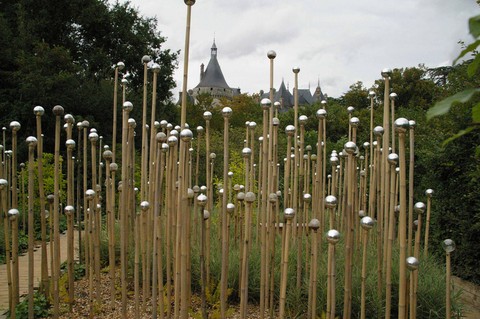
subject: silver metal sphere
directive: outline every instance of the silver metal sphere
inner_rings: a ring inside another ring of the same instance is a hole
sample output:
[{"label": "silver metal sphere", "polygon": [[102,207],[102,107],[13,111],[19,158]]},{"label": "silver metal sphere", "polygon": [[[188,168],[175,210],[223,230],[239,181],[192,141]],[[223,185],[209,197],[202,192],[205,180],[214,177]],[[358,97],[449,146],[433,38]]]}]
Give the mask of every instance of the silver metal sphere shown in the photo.
[{"label": "silver metal sphere", "polygon": [[355,108],[352,106],[348,106],[347,108],[347,112],[350,114],[354,112]]},{"label": "silver metal sphere", "polygon": [[210,217],[210,213],[209,211],[204,209],[203,212],[203,218],[204,220],[208,220]]},{"label": "silver metal sphere", "polygon": [[196,194],[200,192],[200,187],[198,185],[194,185],[193,188],[192,187],[194,193]]},{"label": "silver metal sphere", "polygon": [[68,149],[73,150],[75,148],[76,144],[74,140],[72,139],[68,139],[65,143],[65,144],[67,148]]},{"label": "silver metal sphere", "polygon": [[245,195],[245,201],[248,203],[253,203],[256,199],[256,197],[254,193],[252,192],[247,192]]},{"label": "silver metal sphere", "polygon": [[364,210],[359,210],[358,212],[358,216],[361,218],[365,217],[366,215]]},{"label": "silver metal sphere", "polygon": [[312,198],[311,194],[307,193],[306,192],[303,196],[303,198],[304,202],[309,203],[311,202]]},{"label": "silver metal sphere", "polygon": [[393,71],[389,68],[384,68],[381,72],[382,77],[386,78],[387,77],[391,76],[392,72]]},{"label": "silver metal sphere", "polygon": [[368,92],[370,98],[374,98],[376,95],[375,91],[371,90]]},{"label": "silver metal sphere", "polygon": [[110,171],[112,172],[116,172],[118,169],[118,164],[114,162],[112,163],[110,163],[109,168],[110,166]]},{"label": "silver metal sphere", "polygon": [[273,117],[272,120],[272,125],[274,126],[278,126],[280,125],[280,121],[277,117]]},{"label": "silver metal sphere", "polygon": [[413,120],[409,120],[409,126],[410,130],[413,130],[416,126],[416,122]]},{"label": "silver metal sphere", "polygon": [[200,188],[200,192],[202,193],[206,193],[207,189],[208,188],[204,185],[203,184]]},{"label": "silver metal sphere", "polygon": [[450,253],[454,251],[456,247],[455,242],[451,239],[445,239],[442,243],[442,247],[446,253]]},{"label": "silver metal sphere", "polygon": [[41,106],[35,106],[34,109],[34,114],[37,116],[41,116],[43,115],[45,111],[43,107]]},{"label": "silver metal sphere", "polygon": [[74,124],[75,122],[75,120],[72,114],[65,114],[64,117],[64,121],[69,124]]},{"label": "silver metal sphere", "polygon": [[366,216],[362,218],[360,222],[362,228],[366,230],[370,230],[374,226],[375,222],[371,217],[367,216]]},{"label": "silver metal sphere", "polygon": [[170,147],[172,147],[178,144],[178,138],[175,136],[170,136],[169,138],[168,136],[167,142]]},{"label": "silver metal sphere", "polygon": [[149,209],[150,205],[148,201],[142,201],[140,204],[140,206],[141,210],[145,212],[146,211]]},{"label": "silver metal sphere", "polygon": [[422,202],[419,202],[415,203],[414,207],[414,211],[418,214],[422,214],[424,213],[426,209],[426,205]]},{"label": "silver metal sphere", "polygon": [[234,174],[232,173],[234,172],[229,171],[227,174],[229,178],[232,178]]},{"label": "silver metal sphere", "polygon": [[90,125],[89,121],[85,120],[82,122],[82,127],[85,129],[89,127]]},{"label": "silver metal sphere", "polygon": [[428,189],[425,191],[425,195],[429,198],[430,198],[432,197],[434,192],[433,189]]},{"label": "silver metal sphere", "polygon": [[18,209],[14,208],[12,208],[8,210],[8,214],[11,219],[14,220],[16,219],[19,214],[19,213]]},{"label": "silver metal sphere", "polygon": [[310,221],[308,225],[309,228],[315,232],[320,228],[320,221],[317,219],[315,218],[311,220]]},{"label": "silver metal sphere", "polygon": [[189,199],[193,199],[195,195],[195,193],[193,189],[191,188],[187,188],[187,198]]},{"label": "silver metal sphere", "polygon": [[210,158],[210,159],[214,160],[216,157],[216,155],[213,151],[212,154],[211,152],[209,156]]},{"label": "silver metal sphere", "polygon": [[281,107],[281,103],[279,101],[275,101],[277,102],[274,102],[274,107],[277,109]]},{"label": "silver metal sphere", "polygon": [[9,127],[10,125],[11,130],[15,132],[19,131],[21,127],[21,124],[17,121],[11,121]]},{"label": "silver metal sphere", "polygon": [[294,136],[295,132],[295,126],[291,125],[287,125],[285,129],[286,134],[289,136]]},{"label": "silver metal sphere", "polygon": [[232,114],[232,109],[229,107],[224,107],[222,110],[222,114],[224,118],[230,118]]},{"label": "silver metal sphere", "polygon": [[205,111],[203,114],[204,121],[205,120],[210,120],[212,117],[212,113],[209,111]]},{"label": "silver metal sphere", "polygon": [[312,151],[312,146],[311,145],[307,145],[305,148],[305,151],[309,152]]},{"label": "silver metal sphere", "polygon": [[116,66],[120,71],[124,69],[125,65],[124,62],[118,62],[116,65]]},{"label": "silver metal sphere", "polygon": [[270,203],[273,204],[277,203],[278,198],[276,193],[270,193],[268,198]]},{"label": "silver metal sphere", "polygon": [[89,200],[93,200],[95,196],[96,193],[95,192],[93,189],[88,189],[85,193],[87,199]]},{"label": "silver metal sphere", "polygon": [[62,106],[58,105],[57,105],[55,106],[54,106],[52,111],[55,116],[62,116],[64,113],[64,108]]},{"label": "silver metal sphere", "polygon": [[197,202],[199,206],[204,207],[206,206],[207,202],[207,196],[203,194],[200,194],[197,198]]},{"label": "silver metal sphere", "polygon": [[167,140],[167,136],[166,134],[162,132],[158,132],[156,135],[155,140],[156,138],[157,143],[165,143]]},{"label": "silver metal sphere", "polygon": [[8,181],[5,179],[0,179],[0,190],[4,190],[7,186],[8,188]]},{"label": "silver metal sphere", "polygon": [[301,125],[305,125],[307,123],[308,119],[308,117],[304,115],[300,115],[298,119],[299,124]]},{"label": "silver metal sphere", "polygon": [[406,264],[407,268],[411,271],[417,270],[419,265],[419,263],[418,259],[412,256],[406,258]]},{"label": "silver metal sphere", "polygon": [[399,97],[398,96],[396,93],[392,92],[389,96],[390,100],[395,100]]},{"label": "silver metal sphere", "polygon": [[70,205],[66,205],[64,209],[64,213],[68,216],[72,216],[74,214],[75,210],[76,209],[72,206]]},{"label": "silver metal sphere", "polygon": [[197,129],[197,134],[200,135],[204,133],[204,129],[203,126],[197,126],[196,131]]},{"label": "silver metal sphere", "polygon": [[153,65],[151,67],[152,71],[157,74],[160,72],[161,68],[159,64],[157,63],[153,63]]},{"label": "silver metal sphere", "polygon": [[382,136],[384,133],[384,128],[381,126],[376,126],[373,131],[376,136]]},{"label": "silver metal sphere", "polygon": [[243,202],[245,199],[246,194],[245,193],[240,191],[237,195],[237,200],[241,202]]},{"label": "silver metal sphere", "polygon": [[346,153],[351,154],[352,154],[356,151],[357,147],[355,143],[351,141],[350,141],[346,143],[345,142],[344,148],[346,152]]},{"label": "silver metal sphere", "polygon": [[232,203],[227,203],[227,208],[226,206],[227,212],[228,213],[233,213],[235,209],[235,205]]},{"label": "silver metal sphere", "polygon": [[179,136],[179,134],[177,129],[172,129],[170,132],[170,136],[180,137]]},{"label": "silver metal sphere", "polygon": [[193,137],[193,133],[190,129],[186,129],[186,128],[182,130],[180,134],[180,139],[181,137],[182,141],[187,142],[191,141]]},{"label": "silver metal sphere", "polygon": [[352,117],[350,120],[350,125],[355,128],[359,126],[358,125],[360,124],[360,121],[358,117]]},{"label": "silver metal sphere", "polygon": [[328,208],[335,208],[337,204],[337,199],[336,197],[332,195],[327,195],[325,199],[325,207]]},{"label": "silver metal sphere", "polygon": [[286,220],[290,220],[294,218],[295,214],[295,210],[292,208],[286,208],[284,211],[284,219]]},{"label": "silver metal sphere", "polygon": [[267,53],[267,57],[270,59],[275,59],[276,57],[276,52],[273,50],[269,50]]},{"label": "silver metal sphere", "polygon": [[331,156],[330,159],[330,163],[335,166],[339,163],[339,160],[337,156]]},{"label": "silver metal sphere", "polygon": [[325,100],[323,100],[320,102],[323,108],[325,108],[327,104],[327,101]]},{"label": "silver metal sphere", "polygon": [[399,156],[395,153],[390,153],[387,158],[389,163],[392,165],[397,165],[399,161]]},{"label": "silver metal sphere", "polygon": [[26,143],[27,141],[28,146],[33,147],[35,147],[37,144],[37,140],[34,136],[30,136],[26,138]]},{"label": "silver metal sphere", "polygon": [[310,157],[311,161],[314,162],[317,160],[317,155],[316,154],[312,154]]},{"label": "silver metal sphere", "polygon": [[299,67],[295,67],[292,69],[293,73],[298,74],[300,72],[300,68]]},{"label": "silver metal sphere", "polygon": [[242,156],[245,158],[249,158],[251,156],[252,150],[249,148],[243,148],[242,151]]},{"label": "silver metal sphere", "polygon": [[327,115],[327,111],[324,109],[320,109],[316,111],[316,117],[319,119],[324,119]]},{"label": "silver metal sphere", "polygon": [[271,106],[271,100],[267,98],[263,98],[261,101],[261,106],[263,110],[268,110]]},{"label": "silver metal sphere", "polygon": [[193,6],[195,4],[196,0],[184,0],[184,3],[188,6]]},{"label": "silver metal sphere", "polygon": [[94,142],[98,141],[98,139],[99,137],[97,133],[93,132],[91,133],[90,133],[88,137],[90,138],[88,139],[92,142]]},{"label": "silver metal sphere", "polygon": [[124,102],[122,107],[123,109],[124,110],[128,112],[132,111],[133,107],[133,104],[129,101],[125,101],[127,102]]},{"label": "silver metal sphere", "polygon": [[331,244],[335,244],[339,241],[340,237],[340,233],[336,230],[334,229],[332,229],[327,232],[326,237],[327,241]]},{"label": "silver metal sphere", "polygon": [[409,127],[409,122],[407,119],[403,118],[398,118],[394,123],[396,132],[401,133],[405,133],[406,131]]},{"label": "silver metal sphere", "polygon": [[142,58],[142,63],[143,63],[145,64],[150,62],[151,61],[151,57],[148,55],[144,55]]},{"label": "silver metal sphere", "polygon": [[369,149],[370,145],[370,143],[368,142],[364,142],[363,145],[364,149],[367,149],[365,150]]}]

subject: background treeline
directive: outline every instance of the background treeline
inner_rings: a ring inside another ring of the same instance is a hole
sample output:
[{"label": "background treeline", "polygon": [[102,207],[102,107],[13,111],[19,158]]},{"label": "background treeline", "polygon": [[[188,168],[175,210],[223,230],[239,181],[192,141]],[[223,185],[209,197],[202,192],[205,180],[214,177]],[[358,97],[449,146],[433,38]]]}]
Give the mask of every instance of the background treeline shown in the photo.
[{"label": "background treeline", "polygon": [[[104,138],[106,144],[110,144],[112,128],[113,65],[120,61],[124,61],[126,68],[121,76],[129,74],[126,96],[135,106],[132,116],[140,124],[143,75],[142,55],[148,54],[161,66],[157,90],[157,118],[178,125],[179,109],[174,105],[170,89],[174,87],[173,72],[177,65],[178,52],[172,52],[161,47],[165,39],[156,28],[156,19],[143,17],[127,2],[110,4],[106,1],[96,0],[48,1],[44,0],[4,0],[0,4],[0,125],[7,127],[12,119],[22,123],[21,136],[35,135],[34,105],[42,105],[47,110],[42,120],[45,133],[45,152],[53,152],[53,116],[50,108],[59,103],[79,121],[87,119]],[[453,238],[457,244],[457,251],[452,255],[454,272],[461,277],[480,283],[480,272],[478,266],[480,254],[476,241],[480,238],[480,198],[478,190],[480,174],[480,134],[477,129],[443,146],[444,141],[472,123],[471,107],[480,100],[477,95],[467,103],[455,105],[447,115],[426,122],[425,112],[437,101],[468,88],[478,88],[480,83],[478,74],[467,78],[467,67],[473,60],[468,60],[453,67],[428,68],[422,65],[415,67],[394,70],[391,81],[391,91],[397,93],[396,116],[416,121],[415,136],[415,201],[426,201],[424,191],[428,188],[434,189],[432,216],[431,249],[443,255],[440,243],[444,238]],[[223,105],[213,104],[210,96],[201,96],[197,105],[189,105],[187,121],[194,132],[197,125],[205,126],[202,112],[209,110],[214,114],[211,123],[212,151],[217,154],[215,172],[217,179],[222,177],[223,134],[222,106],[230,106],[234,113],[231,122],[230,146],[232,165],[238,179],[242,168],[241,150],[245,136],[245,121],[257,122],[256,138],[262,134],[262,114],[258,96],[241,95],[230,101],[221,101]],[[348,136],[348,106],[355,106],[354,115],[360,119],[358,142],[362,143],[369,140],[370,101],[368,95],[369,90],[375,90],[375,125],[382,125],[383,83],[380,77],[370,89],[361,82],[354,83],[342,96],[327,100],[327,155],[334,149],[340,152]],[[315,154],[317,120],[314,114],[320,105],[300,106],[299,115],[308,115],[305,145],[311,145]],[[284,127],[294,122],[292,111],[280,114],[279,145],[285,145]],[[19,143],[20,161],[26,160],[26,143]],[[200,147],[200,168],[205,166],[205,151],[203,141]],[[282,172],[286,149],[279,149],[279,158]],[[204,173],[201,169],[199,184],[204,185]],[[141,139],[141,130],[137,128],[137,140]],[[7,134],[6,149],[10,145]],[[151,93],[151,82],[147,89]]]}]

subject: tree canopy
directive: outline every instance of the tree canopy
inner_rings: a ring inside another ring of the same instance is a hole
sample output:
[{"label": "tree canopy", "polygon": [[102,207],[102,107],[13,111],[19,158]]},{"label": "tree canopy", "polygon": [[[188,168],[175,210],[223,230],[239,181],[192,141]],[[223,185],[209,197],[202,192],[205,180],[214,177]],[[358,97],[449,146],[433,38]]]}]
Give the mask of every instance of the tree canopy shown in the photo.
[{"label": "tree canopy", "polygon": [[[34,105],[45,106],[47,119],[52,116],[49,109],[58,104],[62,105],[66,112],[91,121],[93,125],[102,122],[101,135],[110,136],[111,132],[113,96],[113,65],[120,61],[125,63],[124,75],[129,74],[127,92],[128,99],[141,106],[141,89],[143,81],[143,66],[141,59],[143,55],[150,55],[161,67],[158,77],[157,98],[158,114],[172,108],[170,90],[174,87],[173,72],[177,65],[177,53],[161,47],[166,40],[156,28],[156,19],[142,16],[128,2],[111,4],[105,0],[39,1],[23,0],[17,1],[7,0],[0,2],[0,110],[3,116],[2,124],[6,127],[11,120],[16,120],[33,133],[32,114]],[[52,121],[45,120],[45,130],[49,131],[49,125]],[[46,148],[49,144],[49,134],[46,134]]]}]

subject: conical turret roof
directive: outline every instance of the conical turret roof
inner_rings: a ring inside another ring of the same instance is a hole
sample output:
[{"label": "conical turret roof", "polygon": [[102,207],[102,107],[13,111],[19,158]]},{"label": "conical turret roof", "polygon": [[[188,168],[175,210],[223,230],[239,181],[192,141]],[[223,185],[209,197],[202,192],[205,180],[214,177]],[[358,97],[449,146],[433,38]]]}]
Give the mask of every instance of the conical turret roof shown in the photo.
[{"label": "conical turret roof", "polygon": [[230,89],[230,88],[226,82],[217,58],[217,48],[214,40],[211,50],[211,57],[206,69],[203,77],[200,82],[195,88],[206,87],[212,87]]}]

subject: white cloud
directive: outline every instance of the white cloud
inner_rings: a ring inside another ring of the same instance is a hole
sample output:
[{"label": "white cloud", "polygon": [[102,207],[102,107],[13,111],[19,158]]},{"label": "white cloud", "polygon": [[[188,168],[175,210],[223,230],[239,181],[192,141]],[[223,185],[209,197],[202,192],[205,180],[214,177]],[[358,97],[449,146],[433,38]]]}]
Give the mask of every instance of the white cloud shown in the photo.
[{"label": "white cloud", "polygon": [[[275,63],[275,87],[279,85],[282,79],[293,85],[292,67],[299,66],[301,70],[299,77],[300,86],[314,88],[319,77],[323,91],[332,96],[340,96],[353,83],[360,80],[368,87],[380,76],[380,70],[386,67],[409,67],[424,63],[428,66],[448,65],[459,52],[458,40],[471,40],[467,33],[467,18],[479,11],[479,6],[470,0],[405,0],[400,2],[392,0],[340,0],[299,0],[295,1],[279,0],[248,0],[236,1],[214,0],[199,0],[192,8],[192,20],[189,73],[189,88],[197,85],[200,63],[208,63],[212,41],[215,34],[220,64],[229,85],[241,88],[243,92],[257,92],[261,89],[267,90],[269,86],[269,64],[266,54],[271,48],[277,52]],[[132,0],[131,4],[139,8],[142,14],[157,17],[159,21],[158,28],[167,39],[166,48],[184,51],[186,7],[182,0]],[[183,72],[183,55],[181,55],[178,71],[174,74],[180,88]]]}]

